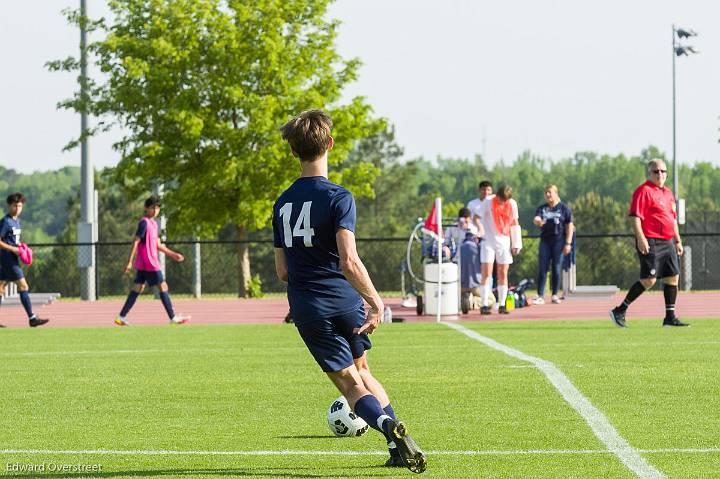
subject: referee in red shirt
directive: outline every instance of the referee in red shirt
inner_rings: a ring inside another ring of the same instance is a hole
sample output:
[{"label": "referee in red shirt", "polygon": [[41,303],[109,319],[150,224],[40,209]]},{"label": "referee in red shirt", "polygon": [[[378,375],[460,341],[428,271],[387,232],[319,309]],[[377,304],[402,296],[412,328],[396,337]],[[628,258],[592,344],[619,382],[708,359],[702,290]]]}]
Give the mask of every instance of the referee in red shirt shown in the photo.
[{"label": "referee in red shirt", "polygon": [[656,159],[648,162],[647,171],[650,179],[636,189],[633,195],[629,212],[636,241],[636,246],[640,263],[640,280],[633,284],[622,304],[610,311],[611,320],[619,327],[626,327],[625,316],[628,306],[646,290],[654,285],[658,277],[662,277],[666,312],[662,326],[675,327],[689,326],[675,317],[675,304],[677,295],[679,275],[679,257],[684,253],[676,218],[676,203],[672,191],[664,186],[667,179],[667,168],[663,160]]}]

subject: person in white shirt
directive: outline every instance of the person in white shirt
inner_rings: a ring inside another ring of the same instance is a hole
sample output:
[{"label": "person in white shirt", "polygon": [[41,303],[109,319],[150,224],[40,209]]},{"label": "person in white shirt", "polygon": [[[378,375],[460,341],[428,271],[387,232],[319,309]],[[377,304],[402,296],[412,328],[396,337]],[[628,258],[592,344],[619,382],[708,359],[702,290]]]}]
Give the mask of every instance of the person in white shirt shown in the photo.
[{"label": "person in white shirt", "polygon": [[444,234],[446,245],[450,247],[450,240],[453,240],[455,252],[459,249],[461,244],[465,241],[466,235],[468,232],[478,236],[478,228],[472,222],[470,209],[463,207],[459,210],[457,223],[446,228]]},{"label": "person in white shirt", "polygon": [[473,223],[478,230],[480,229],[480,220],[479,213],[482,202],[486,199],[492,197],[493,187],[491,182],[485,180],[478,183],[478,197],[468,202],[466,206],[470,211]]},{"label": "person in white shirt", "polygon": [[508,274],[509,266],[513,261],[513,254],[519,253],[519,245],[511,245],[511,228],[519,226],[518,204],[512,198],[512,187],[503,184],[494,196],[482,202],[479,210],[480,230],[483,240],[480,244],[481,254],[481,270],[482,278],[481,297],[482,301],[481,314],[491,314],[489,303],[490,289],[489,278],[492,272],[493,263],[497,263],[497,281],[499,314],[509,314],[505,307],[508,290]]}]

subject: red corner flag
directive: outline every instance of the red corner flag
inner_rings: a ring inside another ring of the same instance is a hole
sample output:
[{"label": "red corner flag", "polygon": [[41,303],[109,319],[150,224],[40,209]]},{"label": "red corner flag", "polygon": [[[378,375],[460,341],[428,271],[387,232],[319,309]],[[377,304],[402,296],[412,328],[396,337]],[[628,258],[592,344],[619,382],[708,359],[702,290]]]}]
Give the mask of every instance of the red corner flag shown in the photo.
[{"label": "red corner flag", "polygon": [[433,203],[431,211],[424,224],[423,228],[423,232],[428,234],[436,238],[442,239],[443,232],[441,227],[439,226],[437,206],[437,201]]}]

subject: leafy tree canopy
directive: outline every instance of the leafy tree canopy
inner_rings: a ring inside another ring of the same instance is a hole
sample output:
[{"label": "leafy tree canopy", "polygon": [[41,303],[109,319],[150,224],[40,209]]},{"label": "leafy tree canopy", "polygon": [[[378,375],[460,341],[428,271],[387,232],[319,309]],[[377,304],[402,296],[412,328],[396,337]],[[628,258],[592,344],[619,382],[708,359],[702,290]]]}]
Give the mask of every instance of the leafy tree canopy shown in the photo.
[{"label": "leafy tree canopy", "polygon": [[[212,235],[226,224],[236,224],[249,231],[268,225],[273,201],[299,174],[299,167],[279,133],[279,126],[300,111],[312,108],[325,108],[334,119],[335,148],[330,158],[331,166],[342,164],[356,140],[381,131],[385,122],[371,118],[371,108],[360,96],[342,105],[340,101],[343,88],[357,77],[358,59],[343,60],[334,48],[338,22],[325,19],[329,0],[260,0],[249,2],[234,0],[114,0],[109,2],[114,21],[81,19],[78,11],[67,12],[69,22],[105,33],[104,38],[89,45],[89,51],[106,79],[99,84],[86,78],[89,93],[86,98],[77,93],[59,106],[89,113],[105,121],[84,134],[91,135],[117,125],[125,135],[114,146],[122,155],[112,178],[135,196],[151,190],[155,184],[165,184],[165,202],[171,233]],[[333,171],[332,179],[343,183],[358,195],[373,196],[370,186],[380,172],[373,163],[358,162]],[[77,58],[49,62],[51,70],[75,71],[80,67]]]}]

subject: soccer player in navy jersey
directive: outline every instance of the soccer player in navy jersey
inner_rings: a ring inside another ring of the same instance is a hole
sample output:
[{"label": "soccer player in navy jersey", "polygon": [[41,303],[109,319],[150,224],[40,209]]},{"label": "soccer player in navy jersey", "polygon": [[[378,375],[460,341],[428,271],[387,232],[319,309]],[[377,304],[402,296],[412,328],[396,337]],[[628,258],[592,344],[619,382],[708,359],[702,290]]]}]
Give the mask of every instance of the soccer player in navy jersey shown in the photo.
[{"label": "soccer player in navy jersey", "polygon": [[6,283],[11,282],[16,283],[22,305],[27,313],[30,327],[36,327],[47,323],[49,319],[41,319],[34,314],[29,293],[29,287],[19,263],[19,251],[21,231],[21,225],[19,217],[22,212],[25,201],[25,196],[18,192],[7,196],[8,212],[0,221],[0,305],[2,301],[2,297]]},{"label": "soccer player in navy jersey", "polygon": [[[369,370],[366,351],[372,347],[368,336],[379,326],[384,309],[384,305],[357,253],[354,234],[356,218],[355,202],[350,191],[328,180],[327,152],[335,145],[331,134],[332,120],[321,110],[304,111],[281,128],[282,136],[290,145],[294,157],[299,157],[302,174],[278,199],[273,208],[273,226],[276,270],[279,278],[288,283],[288,299],[293,320],[308,349],[318,364],[348,401],[352,409],[372,427],[385,435],[391,456],[385,466],[405,466],[413,472],[420,473],[426,469],[426,457],[406,432],[405,425],[397,420],[386,391]],[[369,304],[370,308],[366,315],[363,299]]]}]

